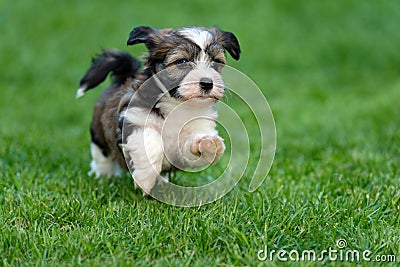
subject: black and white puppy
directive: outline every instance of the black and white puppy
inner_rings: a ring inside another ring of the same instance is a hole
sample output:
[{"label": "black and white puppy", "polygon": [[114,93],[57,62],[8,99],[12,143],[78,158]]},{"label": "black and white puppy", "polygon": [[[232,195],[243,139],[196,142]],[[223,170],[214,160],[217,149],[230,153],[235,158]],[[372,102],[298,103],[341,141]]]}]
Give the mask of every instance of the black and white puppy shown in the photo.
[{"label": "black and white puppy", "polygon": [[95,106],[91,128],[91,173],[97,176],[104,175],[108,176],[119,175],[124,169],[133,171],[135,185],[141,188],[143,194],[149,194],[161,172],[176,169],[185,169],[202,168],[216,162],[224,152],[225,146],[222,138],[218,136],[215,120],[217,119],[216,102],[223,97],[225,88],[221,73],[226,61],[225,50],[237,61],[241,53],[238,41],[234,34],[216,28],[188,27],[173,29],[158,29],[143,26],[132,29],[127,45],[144,43],[149,50],[143,67],[140,71],[140,62],[128,54],[113,50],[105,50],[93,60],[92,65],[81,80],[77,95],[79,97],[105,80],[108,74],[112,73],[114,79],[112,84],[99,98]]}]

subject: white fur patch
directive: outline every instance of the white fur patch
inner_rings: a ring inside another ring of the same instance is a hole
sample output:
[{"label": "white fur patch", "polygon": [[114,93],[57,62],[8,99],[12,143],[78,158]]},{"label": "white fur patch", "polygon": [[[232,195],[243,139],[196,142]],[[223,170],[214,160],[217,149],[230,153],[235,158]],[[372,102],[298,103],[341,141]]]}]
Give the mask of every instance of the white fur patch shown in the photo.
[{"label": "white fur patch", "polygon": [[180,32],[181,34],[195,43],[204,51],[208,43],[210,43],[213,37],[211,33],[206,30],[200,28],[196,28],[195,27],[191,28],[186,28],[181,30]]},{"label": "white fur patch", "polygon": [[123,147],[124,153],[128,153],[132,160],[132,164],[135,170],[133,174],[139,185],[144,191],[148,192],[154,184],[158,173],[162,170],[166,170],[170,168],[171,164],[178,168],[187,170],[192,169],[204,168],[210,165],[210,161],[197,155],[192,154],[190,148],[193,143],[205,136],[217,136],[216,126],[217,112],[215,108],[213,99],[194,99],[184,102],[179,101],[166,95],[160,101],[157,106],[165,118],[152,114],[147,114],[149,111],[145,109],[136,107],[130,108],[126,111],[125,118],[128,121],[143,128],[134,132],[126,139],[127,143]]},{"label": "white fur patch", "polygon": [[118,162],[112,160],[111,157],[105,157],[102,152],[100,148],[95,144],[93,143],[92,142],[90,147],[91,149],[92,160],[90,164],[91,169],[89,173],[89,175],[93,175],[93,174],[97,177],[101,176],[102,175],[109,177],[114,176],[121,176],[122,172],[121,168],[118,163]]},{"label": "white fur patch", "polygon": [[154,186],[158,176],[161,172],[163,160],[163,149],[161,135],[154,129],[150,127],[146,127],[135,131],[127,137],[126,144],[123,145],[123,151],[125,155],[129,155],[131,159],[129,163],[131,170],[133,169],[133,177],[136,185],[142,189],[144,195],[149,193]]},{"label": "white fur patch", "polygon": [[171,164],[180,169],[191,170],[206,167],[210,165],[210,161],[208,161],[203,158],[193,154],[190,150],[190,146],[203,136],[215,136],[219,133],[215,130],[216,125],[217,113],[214,106],[210,103],[214,101],[210,99],[192,99],[177,105],[173,105],[168,101],[160,101],[160,110],[166,109],[169,110],[162,127],[161,134],[163,138],[164,152],[166,159]]},{"label": "white fur patch", "polygon": [[76,97],[77,98],[79,98],[83,96],[85,92],[86,88],[87,87],[81,87],[77,90]]}]

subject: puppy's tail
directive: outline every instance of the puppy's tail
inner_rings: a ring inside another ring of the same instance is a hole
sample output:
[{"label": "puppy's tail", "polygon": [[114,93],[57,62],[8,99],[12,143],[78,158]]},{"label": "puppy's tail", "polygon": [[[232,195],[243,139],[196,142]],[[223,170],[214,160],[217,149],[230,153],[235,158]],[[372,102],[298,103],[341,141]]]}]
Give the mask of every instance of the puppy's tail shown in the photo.
[{"label": "puppy's tail", "polygon": [[129,54],[124,52],[113,50],[103,50],[103,52],[92,59],[92,64],[83,77],[80,81],[80,87],[77,92],[76,97],[78,98],[84,95],[85,92],[95,87],[105,80],[109,73],[111,72],[113,79],[112,84],[118,87],[124,83],[128,78],[133,78],[140,67],[140,62]]}]

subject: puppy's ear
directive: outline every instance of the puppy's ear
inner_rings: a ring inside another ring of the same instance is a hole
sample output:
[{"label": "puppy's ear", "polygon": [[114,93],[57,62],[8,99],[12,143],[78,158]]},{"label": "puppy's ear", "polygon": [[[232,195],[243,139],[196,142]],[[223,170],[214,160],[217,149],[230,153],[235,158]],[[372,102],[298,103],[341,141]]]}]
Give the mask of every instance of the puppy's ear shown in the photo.
[{"label": "puppy's ear", "polygon": [[218,39],[221,43],[225,49],[235,60],[239,60],[241,51],[239,43],[236,37],[233,33],[224,31],[220,29],[214,28],[215,29],[215,33]]},{"label": "puppy's ear", "polygon": [[154,32],[154,29],[150,27],[146,26],[138,26],[140,27],[136,27],[130,32],[128,42],[127,40],[127,45],[132,45],[140,43],[145,43],[147,42],[150,35],[150,34]]}]

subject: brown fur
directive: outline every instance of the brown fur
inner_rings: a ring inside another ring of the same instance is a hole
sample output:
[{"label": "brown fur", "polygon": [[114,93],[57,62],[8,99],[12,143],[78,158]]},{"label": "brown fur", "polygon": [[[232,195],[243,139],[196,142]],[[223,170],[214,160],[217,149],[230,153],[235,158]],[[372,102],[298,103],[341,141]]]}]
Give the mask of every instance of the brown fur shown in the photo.
[{"label": "brown fur", "polygon": [[[98,61],[94,60],[92,66],[81,81],[82,92],[92,88],[105,79],[104,74],[108,74],[108,71],[112,72],[118,79],[111,87],[104,91],[95,104],[91,129],[92,139],[102,150],[105,157],[111,156],[112,160],[118,161],[119,165],[127,170],[126,162],[119,146],[122,140],[120,115],[128,105],[133,95],[145,81],[167,64],[171,64],[180,57],[191,57],[195,50],[192,43],[178,35],[175,35],[173,29],[154,29],[142,26],[134,28],[130,35],[128,41],[128,45],[140,43],[145,43],[149,51],[145,64],[145,69],[141,71],[137,72],[140,65],[136,59],[132,58],[127,60],[130,56],[128,54],[112,51],[105,51],[100,56]],[[232,33],[224,31],[214,28],[209,29],[216,37],[216,44],[207,48],[214,58],[219,60],[221,64],[225,64],[225,57],[218,42],[236,59],[239,59],[240,48],[236,38]],[[123,72],[118,76],[116,71],[119,66],[115,58],[120,58],[124,59],[127,67],[125,67],[127,71]],[[173,50],[177,51],[176,56],[166,59],[167,55]],[[109,56],[113,56],[112,60],[107,64],[106,60]],[[91,80],[94,81],[90,87],[87,86]],[[126,79],[119,83],[125,74]],[[103,70],[102,75],[96,75],[102,72],[98,70]],[[133,130],[128,127],[128,131]]]},{"label": "brown fur", "polygon": [[117,160],[119,162],[120,166],[127,170],[127,168],[124,157],[120,152],[116,140],[122,140],[122,134],[118,126],[119,124],[119,115],[124,108],[128,105],[133,93],[133,89],[129,86],[133,80],[129,79],[123,84],[119,88],[111,87],[104,91],[96,103],[94,109],[92,123],[92,127],[94,132],[104,143],[109,150],[113,160]]}]

